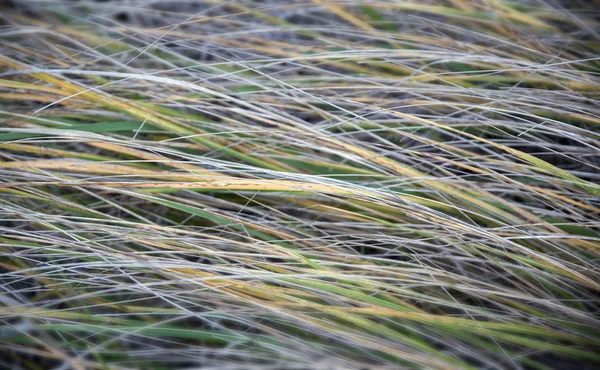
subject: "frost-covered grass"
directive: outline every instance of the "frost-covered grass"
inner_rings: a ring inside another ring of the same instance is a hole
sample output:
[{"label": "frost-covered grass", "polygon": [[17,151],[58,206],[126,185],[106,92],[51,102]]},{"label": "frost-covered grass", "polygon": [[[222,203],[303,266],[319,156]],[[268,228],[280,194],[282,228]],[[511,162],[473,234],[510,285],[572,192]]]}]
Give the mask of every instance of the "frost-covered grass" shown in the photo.
[{"label": "frost-covered grass", "polygon": [[0,34],[0,368],[15,369],[397,369],[502,369],[593,368],[600,365],[600,170],[600,6],[594,1],[419,0],[415,1],[36,1],[1,3]]}]

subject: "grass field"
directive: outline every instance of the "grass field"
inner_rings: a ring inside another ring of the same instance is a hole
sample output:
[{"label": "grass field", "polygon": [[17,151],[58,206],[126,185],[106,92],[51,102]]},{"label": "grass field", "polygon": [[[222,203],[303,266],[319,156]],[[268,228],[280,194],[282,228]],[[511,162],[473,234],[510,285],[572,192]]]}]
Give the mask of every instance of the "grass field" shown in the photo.
[{"label": "grass field", "polygon": [[600,366],[600,2],[579,0],[311,1],[83,1],[35,0],[0,2],[0,369],[323,369],[593,369]]}]

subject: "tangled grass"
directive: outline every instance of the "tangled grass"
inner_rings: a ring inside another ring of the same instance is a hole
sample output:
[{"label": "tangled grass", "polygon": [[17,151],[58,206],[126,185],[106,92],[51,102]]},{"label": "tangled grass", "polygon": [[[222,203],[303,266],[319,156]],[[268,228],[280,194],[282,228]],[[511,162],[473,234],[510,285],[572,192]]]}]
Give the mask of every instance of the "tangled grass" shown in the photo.
[{"label": "tangled grass", "polygon": [[163,369],[186,368],[243,369],[501,369],[593,368],[600,365],[600,185],[600,47],[598,2],[545,0],[285,1],[38,1],[4,3],[0,20],[0,366],[9,369]]}]

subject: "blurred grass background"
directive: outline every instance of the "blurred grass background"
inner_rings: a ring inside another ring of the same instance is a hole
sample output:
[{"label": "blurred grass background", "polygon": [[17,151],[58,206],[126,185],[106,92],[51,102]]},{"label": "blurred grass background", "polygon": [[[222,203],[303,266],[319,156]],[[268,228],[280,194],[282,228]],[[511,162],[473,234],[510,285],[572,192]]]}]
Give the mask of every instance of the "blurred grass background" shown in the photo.
[{"label": "blurred grass background", "polygon": [[485,0],[405,1],[87,1],[2,1],[0,20],[0,367],[10,369],[424,369],[592,369],[600,365],[599,269],[600,235],[600,80],[599,5],[597,1],[519,1]]}]

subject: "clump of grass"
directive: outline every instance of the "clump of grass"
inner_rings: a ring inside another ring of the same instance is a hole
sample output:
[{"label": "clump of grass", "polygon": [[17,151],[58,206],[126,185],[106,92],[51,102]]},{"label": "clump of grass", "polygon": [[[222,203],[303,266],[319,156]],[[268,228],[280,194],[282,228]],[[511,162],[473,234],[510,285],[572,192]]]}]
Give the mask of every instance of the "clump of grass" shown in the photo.
[{"label": "clump of grass", "polygon": [[591,368],[600,364],[599,268],[600,240],[600,80],[598,10],[590,1],[313,1],[92,2],[38,1],[4,5],[0,18],[0,272],[0,366],[13,369],[159,369],[188,368],[251,369],[513,368],[518,369]]}]

